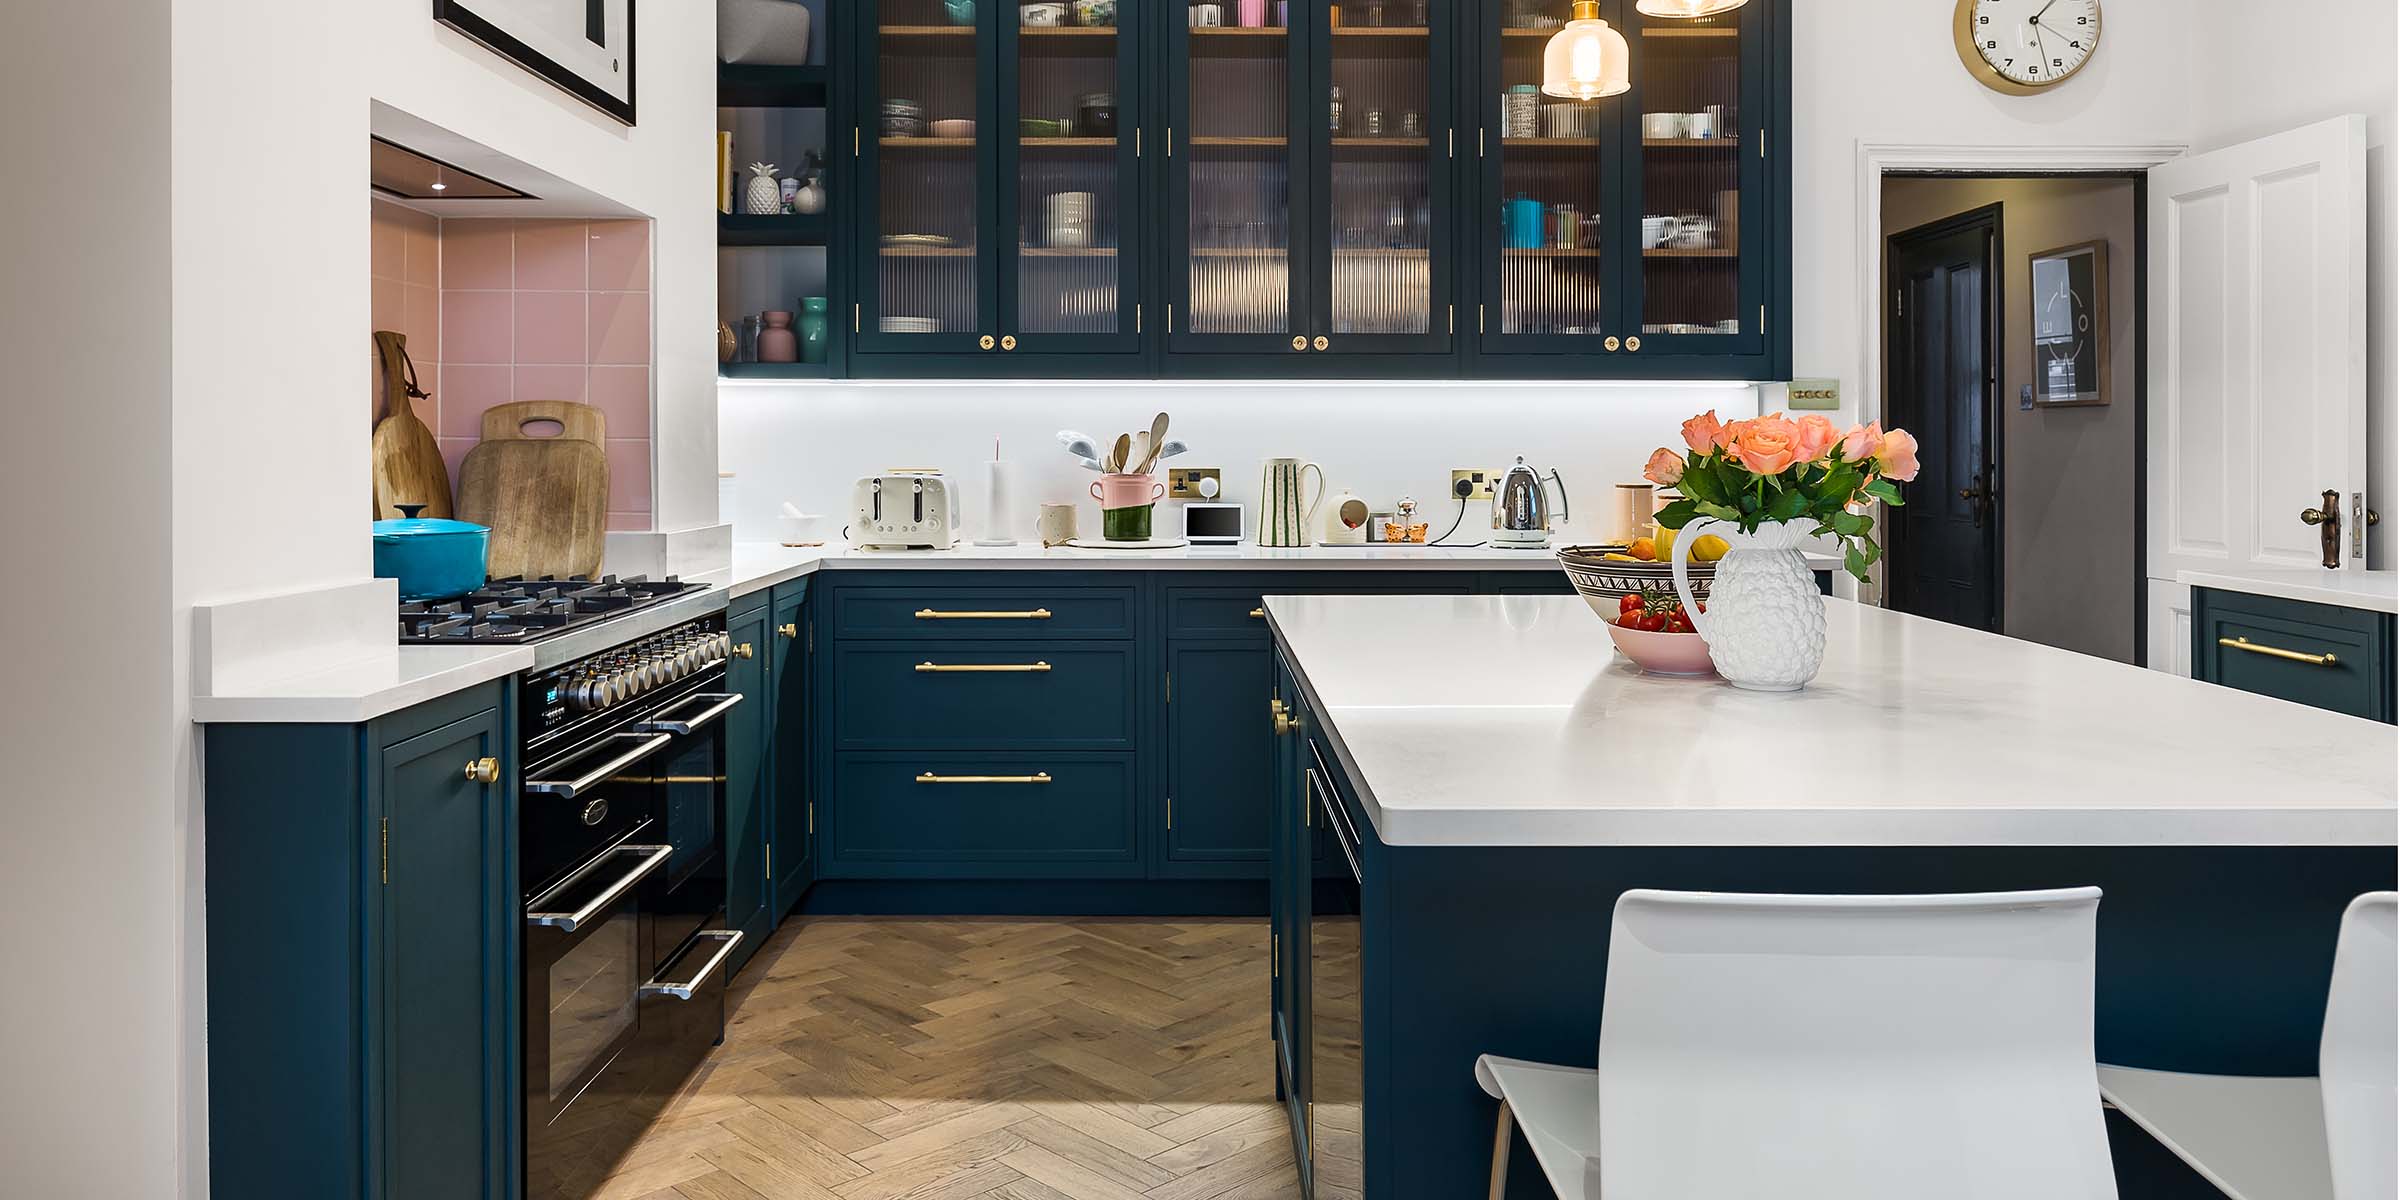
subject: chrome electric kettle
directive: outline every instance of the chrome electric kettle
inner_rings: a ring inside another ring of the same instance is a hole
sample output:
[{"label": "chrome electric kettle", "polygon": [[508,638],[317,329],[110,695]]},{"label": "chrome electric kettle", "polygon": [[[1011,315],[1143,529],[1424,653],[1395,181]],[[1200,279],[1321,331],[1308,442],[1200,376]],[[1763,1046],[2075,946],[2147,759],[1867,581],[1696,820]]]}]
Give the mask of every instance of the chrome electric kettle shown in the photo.
[{"label": "chrome electric kettle", "polygon": [[1545,479],[1557,484],[1557,517],[1563,521],[1569,514],[1568,497],[1561,477],[1555,469],[1545,475],[1527,464],[1523,456],[1518,456],[1514,465],[1503,472],[1495,487],[1492,509],[1490,543],[1497,548],[1546,550],[1551,532],[1551,514]]}]

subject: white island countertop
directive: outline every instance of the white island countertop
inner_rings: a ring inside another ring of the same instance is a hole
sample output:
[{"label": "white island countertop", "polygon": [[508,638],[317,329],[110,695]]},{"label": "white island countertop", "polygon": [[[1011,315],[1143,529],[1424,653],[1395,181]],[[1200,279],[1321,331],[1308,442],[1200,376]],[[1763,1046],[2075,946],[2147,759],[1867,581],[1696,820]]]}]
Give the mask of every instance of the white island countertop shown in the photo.
[{"label": "white island countertop", "polygon": [[1828,600],[1828,656],[1818,679],[1798,693],[1750,693],[1713,680],[1646,678],[1615,654],[1605,628],[1578,597],[1537,596],[1269,597],[1266,612],[1334,751],[1383,842],[1396,845],[1591,846],[1838,846],[2395,845],[2400,733],[2391,726],[1839,600]]}]

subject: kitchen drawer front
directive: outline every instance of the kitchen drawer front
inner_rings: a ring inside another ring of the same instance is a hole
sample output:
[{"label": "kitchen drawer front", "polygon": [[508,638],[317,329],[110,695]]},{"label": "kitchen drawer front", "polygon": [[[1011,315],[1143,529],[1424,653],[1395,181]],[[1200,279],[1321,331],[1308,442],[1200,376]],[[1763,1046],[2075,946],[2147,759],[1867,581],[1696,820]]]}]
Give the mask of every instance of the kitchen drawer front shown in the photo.
[{"label": "kitchen drawer front", "polygon": [[973,642],[919,640],[906,642],[867,641],[843,643],[834,650],[839,691],[832,710],[838,749],[914,749],[918,748],[1128,750],[1134,745],[1136,713],[1131,694],[1136,658],[1126,642]]},{"label": "kitchen drawer front", "polygon": [[1281,579],[1263,578],[1241,585],[1174,586],[1167,589],[1167,626],[1170,637],[1269,637],[1262,611],[1264,595],[1373,594],[1414,595],[1471,593],[1475,577],[1466,573],[1433,573],[1387,576],[1379,573],[1365,581],[1353,576],[1299,576]]},{"label": "kitchen drawer front", "polygon": [[1130,639],[1136,618],[1137,589],[1133,587],[1036,587],[1015,588],[844,588],[834,593],[835,636],[842,640],[895,638],[965,640],[1059,639]]},{"label": "kitchen drawer front", "polygon": [[1133,754],[959,752],[895,753],[850,752],[835,757],[832,830],[824,848],[832,873],[847,877],[992,878],[1064,876],[1139,876],[1143,870],[1138,847]]},{"label": "kitchen drawer front", "polygon": [[2194,677],[2247,691],[2386,722],[2394,721],[2393,643],[2390,618],[2384,614],[2201,588],[2194,597]]}]

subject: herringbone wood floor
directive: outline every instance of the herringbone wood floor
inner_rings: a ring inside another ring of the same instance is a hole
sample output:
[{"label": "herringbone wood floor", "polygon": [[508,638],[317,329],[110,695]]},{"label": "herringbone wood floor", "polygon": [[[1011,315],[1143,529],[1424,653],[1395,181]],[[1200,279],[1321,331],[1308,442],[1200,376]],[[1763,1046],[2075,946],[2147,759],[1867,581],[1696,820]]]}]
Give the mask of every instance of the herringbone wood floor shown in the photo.
[{"label": "herringbone wood floor", "polygon": [[730,998],[726,1039],[603,1188],[603,1200],[1253,1200],[1284,1200],[1299,1194],[1288,1135],[1275,1095],[1267,1019],[1268,958],[1265,922],[890,920],[814,919],[788,923],[748,966]]}]

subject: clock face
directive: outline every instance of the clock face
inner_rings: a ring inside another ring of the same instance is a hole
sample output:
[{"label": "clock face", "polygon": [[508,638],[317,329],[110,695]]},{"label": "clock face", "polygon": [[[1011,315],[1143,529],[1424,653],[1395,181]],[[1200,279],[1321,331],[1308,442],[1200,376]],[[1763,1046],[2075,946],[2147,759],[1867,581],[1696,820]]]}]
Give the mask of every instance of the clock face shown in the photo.
[{"label": "clock face", "polygon": [[1986,83],[2002,90],[2021,94],[2060,83],[2081,69],[2098,47],[2102,23],[2100,0],[1960,0],[1958,34],[1962,56]]}]

